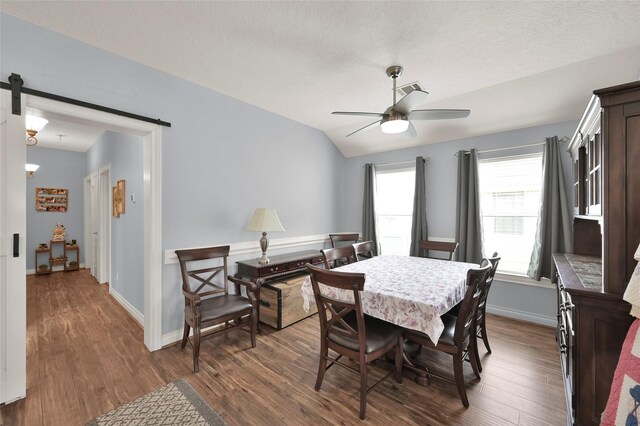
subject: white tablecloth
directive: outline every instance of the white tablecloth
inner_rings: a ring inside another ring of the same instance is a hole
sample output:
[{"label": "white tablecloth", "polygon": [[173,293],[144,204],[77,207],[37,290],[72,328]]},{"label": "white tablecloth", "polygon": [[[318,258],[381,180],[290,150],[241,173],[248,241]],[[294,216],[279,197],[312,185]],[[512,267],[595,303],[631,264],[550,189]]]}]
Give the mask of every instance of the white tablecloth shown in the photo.
[{"label": "white tablecloth", "polygon": [[[411,329],[426,333],[436,344],[444,328],[440,317],[463,299],[465,295],[467,270],[480,267],[476,264],[396,255],[383,255],[334,269],[335,271],[365,273],[365,283],[361,298],[363,312],[369,315]],[[306,278],[301,290],[303,298],[304,308],[307,312],[311,303],[315,303],[310,278]],[[322,292],[340,300],[353,301],[352,290],[339,291],[321,285]]]}]

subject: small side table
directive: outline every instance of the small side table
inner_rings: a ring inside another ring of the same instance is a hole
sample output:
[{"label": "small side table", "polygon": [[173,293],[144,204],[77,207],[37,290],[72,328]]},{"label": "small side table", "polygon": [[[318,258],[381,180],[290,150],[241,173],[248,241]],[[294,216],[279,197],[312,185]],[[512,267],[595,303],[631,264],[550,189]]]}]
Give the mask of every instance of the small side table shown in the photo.
[{"label": "small side table", "polygon": [[[40,247],[35,249],[35,274],[47,274],[51,273],[50,256],[50,251],[49,247],[41,248]],[[39,265],[39,258],[44,255],[46,255],[45,262]],[[46,266],[46,268],[40,268],[40,265]]]},{"label": "small side table", "polygon": [[[322,253],[318,250],[307,250],[282,255],[270,256],[270,262],[266,264],[260,264],[257,259],[253,259],[237,262],[238,271],[235,277],[255,282],[258,288],[256,296],[260,305],[261,304],[260,293],[260,287],[266,282],[271,281],[286,276],[297,274],[306,270],[305,264],[310,263],[314,265],[323,263]],[[258,330],[260,330],[260,311],[258,308]],[[236,285],[236,293],[240,293],[239,285]]]},{"label": "small side table", "polygon": [[[65,244],[65,248],[64,252],[66,261],[64,267],[64,272],[79,270],[79,266],[80,252],[79,246],[76,244]],[[75,266],[70,266],[70,262],[75,261]],[[69,254],[73,254],[71,258],[69,258]]]}]

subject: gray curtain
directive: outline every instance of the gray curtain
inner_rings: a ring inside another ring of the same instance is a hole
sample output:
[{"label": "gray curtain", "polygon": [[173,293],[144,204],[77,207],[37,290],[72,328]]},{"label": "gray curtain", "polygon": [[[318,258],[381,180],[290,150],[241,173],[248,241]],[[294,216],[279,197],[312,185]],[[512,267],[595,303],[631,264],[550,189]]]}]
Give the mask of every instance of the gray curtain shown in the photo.
[{"label": "gray curtain", "polygon": [[426,204],[425,162],[425,159],[421,156],[416,157],[415,180],[415,188],[413,206],[412,223],[410,253],[411,256],[420,256],[419,240],[426,240],[428,236],[427,227]]},{"label": "gray curtain", "polygon": [[483,258],[482,221],[480,207],[477,151],[471,148],[470,152],[462,151],[458,151],[458,170],[457,193],[456,220],[456,241],[460,244],[456,253],[456,259],[459,261],[473,263],[480,263]]},{"label": "gray curtain", "polygon": [[543,157],[543,185],[541,195],[541,204],[539,214],[535,241],[527,274],[531,278],[538,280],[542,277],[549,278],[555,282],[555,265],[552,259],[552,252],[572,253],[572,223],[569,204],[567,198],[562,162],[561,149],[558,138],[554,136],[546,139]]},{"label": "gray curtain", "polygon": [[369,163],[364,166],[365,173],[364,178],[363,214],[362,219],[362,233],[364,241],[372,241],[374,248],[374,255],[379,255],[379,250],[377,236],[377,227],[375,209],[375,166]]}]

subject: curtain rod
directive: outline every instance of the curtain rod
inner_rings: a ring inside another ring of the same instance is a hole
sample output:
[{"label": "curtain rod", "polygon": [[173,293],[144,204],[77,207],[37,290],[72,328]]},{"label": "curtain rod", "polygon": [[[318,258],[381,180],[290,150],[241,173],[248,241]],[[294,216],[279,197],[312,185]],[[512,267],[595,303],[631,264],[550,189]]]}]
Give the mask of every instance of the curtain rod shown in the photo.
[{"label": "curtain rod", "polygon": [[[374,166],[385,166],[401,164],[406,164],[415,163],[415,159],[413,160],[409,160],[393,162],[383,163],[374,163]],[[423,158],[425,162],[430,160],[430,157],[423,157]],[[365,165],[361,166],[364,167]]]},{"label": "curtain rod", "polygon": [[[493,152],[496,152],[506,150],[522,148],[536,146],[543,145],[546,143],[544,142],[537,142],[535,143],[527,144],[516,146],[499,148],[477,151],[478,154]],[[559,139],[559,141],[563,143],[565,143],[569,141],[569,137],[565,136]],[[469,151],[465,151],[465,154],[469,154],[471,152]],[[453,156],[457,156],[458,152],[456,152]]]}]

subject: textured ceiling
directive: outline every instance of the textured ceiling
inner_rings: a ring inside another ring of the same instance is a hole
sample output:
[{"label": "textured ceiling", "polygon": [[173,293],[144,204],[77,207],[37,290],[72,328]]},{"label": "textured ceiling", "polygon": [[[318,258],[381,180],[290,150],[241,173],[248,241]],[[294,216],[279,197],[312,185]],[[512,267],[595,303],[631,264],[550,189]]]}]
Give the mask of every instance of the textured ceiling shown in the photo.
[{"label": "textured ceiling", "polygon": [[[138,62],[194,82],[230,96],[324,131],[346,157],[579,118],[593,89],[639,79],[640,68],[640,2],[539,2],[423,2],[136,2],[18,2],[2,0],[0,9],[4,12]],[[397,64],[406,68],[398,84],[420,81],[430,95],[421,108],[471,108],[471,117],[461,120],[413,122],[419,135],[409,141],[398,135],[384,135],[376,128],[345,139],[345,135],[373,120],[330,115],[333,110],[382,111],[392,103],[391,81],[385,75],[386,67]]]}]

